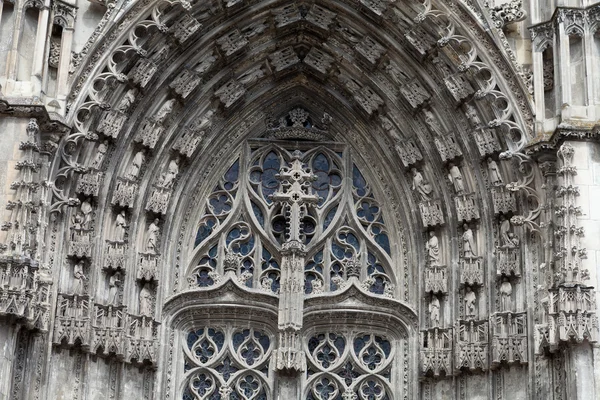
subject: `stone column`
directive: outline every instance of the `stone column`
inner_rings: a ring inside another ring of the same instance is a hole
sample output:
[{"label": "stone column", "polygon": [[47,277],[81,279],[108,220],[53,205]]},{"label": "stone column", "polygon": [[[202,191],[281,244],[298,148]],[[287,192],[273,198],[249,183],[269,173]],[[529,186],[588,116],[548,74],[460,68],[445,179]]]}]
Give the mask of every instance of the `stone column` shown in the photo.
[{"label": "stone column", "polygon": [[45,49],[48,38],[47,36],[48,32],[48,20],[50,11],[48,7],[44,6],[40,11],[38,21],[36,40],[32,70],[32,89],[33,93],[39,93],[42,88],[42,79],[45,62],[45,58],[46,54]]}]

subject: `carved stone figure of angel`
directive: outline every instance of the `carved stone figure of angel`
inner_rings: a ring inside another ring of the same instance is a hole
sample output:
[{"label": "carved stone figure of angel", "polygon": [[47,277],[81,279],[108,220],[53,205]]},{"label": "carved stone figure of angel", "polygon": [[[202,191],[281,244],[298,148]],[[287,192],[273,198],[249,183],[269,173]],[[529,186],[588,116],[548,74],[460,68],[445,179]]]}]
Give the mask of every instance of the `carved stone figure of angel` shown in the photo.
[{"label": "carved stone figure of angel", "polygon": [[425,116],[425,121],[428,126],[433,133],[439,136],[444,136],[444,133],[442,128],[439,122],[433,112],[427,109],[424,109],[423,112]]},{"label": "carved stone figure of angel", "polygon": [[166,118],[172,111],[176,100],[174,98],[166,101],[161,107],[156,114],[153,121],[159,124],[162,124]]},{"label": "carved stone figure of angel", "polygon": [[427,201],[431,200],[431,194],[433,189],[430,183],[425,180],[423,176],[415,167],[411,169],[413,175],[413,179],[412,190],[417,192],[419,194],[421,201]]},{"label": "carved stone figure of angel", "polygon": [[71,240],[75,240],[75,236],[79,234],[83,224],[84,218],[83,214],[80,212],[76,212],[72,217],[71,223],[72,227],[72,229]]},{"label": "carved stone figure of angel", "polygon": [[199,74],[203,74],[209,70],[216,60],[216,58],[212,52],[211,54],[206,57],[196,66],[195,71]]},{"label": "carved stone figure of angel", "polygon": [[148,283],[143,285],[140,291],[139,298],[139,315],[152,316],[152,301],[153,295]]},{"label": "carved stone figure of angel", "polygon": [[241,84],[246,85],[250,85],[254,83],[259,79],[265,76],[265,72],[262,68],[262,64],[261,66],[255,67],[246,72],[240,76],[238,80]]},{"label": "carved stone figure of angel", "polygon": [[145,160],[145,150],[142,149],[136,153],[129,166],[126,172],[126,178],[131,180],[135,180],[138,176],[141,168]]},{"label": "carved stone figure of angel", "polygon": [[463,224],[464,232],[462,236],[463,244],[463,252],[464,258],[468,259],[472,259],[477,257],[476,249],[475,245],[473,232],[467,224]]},{"label": "carved stone figure of angel", "polygon": [[433,295],[428,308],[429,308],[431,327],[434,327],[439,326],[440,318],[440,302],[437,296]]},{"label": "carved stone figure of angel", "polygon": [[206,131],[208,129],[212,126],[212,119],[214,115],[214,110],[209,110],[203,116],[195,129],[195,131],[200,132]]},{"label": "carved stone figure of angel", "polygon": [[488,171],[490,183],[494,186],[502,185],[503,181],[501,173],[497,164],[495,160],[488,156],[487,161]]},{"label": "carved stone figure of angel", "polygon": [[434,231],[429,231],[429,239],[426,244],[426,248],[429,262],[430,266],[440,266],[440,251],[439,240],[436,235]]},{"label": "carved stone figure of angel", "polygon": [[266,275],[261,279],[261,286],[263,290],[270,292],[272,292],[272,285],[273,281],[272,278],[271,278]]},{"label": "carved stone figure of angel", "polygon": [[99,170],[101,166],[105,156],[108,150],[108,141],[105,141],[101,143],[100,144],[96,150],[96,154],[93,160],[90,165],[90,168],[94,169]]},{"label": "carved stone figure of angel", "polygon": [[400,140],[401,138],[391,121],[390,119],[385,116],[381,116],[380,119],[382,123],[382,127],[391,135],[394,140]]},{"label": "carved stone figure of angel", "polygon": [[402,72],[396,63],[392,61],[391,61],[386,65],[385,70],[391,78],[394,83],[399,86],[402,86],[407,79],[405,75]]},{"label": "carved stone figure of angel", "polygon": [[449,173],[448,177],[449,179],[453,184],[456,194],[460,194],[464,193],[465,189],[462,175],[460,170],[457,166],[453,164],[449,164]]},{"label": "carved stone figure of angel", "polygon": [[119,287],[120,287],[122,282],[121,279],[121,273],[117,270],[109,279],[109,293],[108,300],[109,304],[117,304]]},{"label": "carved stone figure of angel", "polygon": [[125,238],[125,234],[127,226],[126,214],[125,210],[122,210],[116,217],[115,224],[115,228],[114,241],[119,242],[124,242]]},{"label": "carved stone figure of angel", "polygon": [[146,252],[153,254],[156,254],[158,243],[158,237],[160,233],[160,229],[158,225],[159,224],[159,220],[157,217],[150,225],[147,232],[146,247]]},{"label": "carved stone figure of angel", "polygon": [[81,203],[80,208],[81,213],[83,216],[83,221],[81,225],[82,229],[90,229],[92,218],[92,212],[93,210],[91,204],[91,200],[92,199],[88,198]]},{"label": "carved stone figure of angel", "polygon": [[127,91],[123,96],[119,102],[116,108],[117,110],[118,111],[123,113],[127,111],[134,102],[136,97],[138,93],[138,91],[136,88],[132,88]]},{"label": "carved stone figure of angel", "polygon": [[83,282],[87,280],[86,274],[85,276],[84,271],[84,266],[85,264],[83,260],[81,260],[74,265],[73,277],[75,282],[74,283],[74,294],[83,295],[85,291],[85,283]]},{"label": "carved stone figure of angel", "polygon": [[176,178],[179,172],[179,160],[175,158],[170,161],[167,170],[167,172],[162,175],[159,185],[166,189],[170,189],[173,185]]},{"label": "carved stone figure of angel", "polygon": [[469,287],[467,286],[465,295],[464,300],[464,304],[465,316],[468,318],[475,318],[476,316],[475,304],[477,299],[475,292]]},{"label": "carved stone figure of angel", "polygon": [[501,311],[511,311],[512,305],[511,297],[513,289],[511,284],[508,278],[504,277],[501,284],[500,289],[500,297],[501,295],[500,301]]}]

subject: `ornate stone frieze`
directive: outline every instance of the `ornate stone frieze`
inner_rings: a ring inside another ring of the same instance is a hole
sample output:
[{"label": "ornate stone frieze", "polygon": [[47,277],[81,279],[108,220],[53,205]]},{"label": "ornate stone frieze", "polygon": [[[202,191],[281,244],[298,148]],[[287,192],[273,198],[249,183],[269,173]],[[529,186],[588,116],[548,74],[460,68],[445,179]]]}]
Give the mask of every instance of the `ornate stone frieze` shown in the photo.
[{"label": "ornate stone frieze", "polygon": [[449,161],[462,156],[462,151],[461,151],[455,138],[451,134],[447,134],[444,136],[438,136],[434,138],[434,142],[437,149],[441,157],[443,162]]},{"label": "ornate stone frieze", "polygon": [[159,124],[149,119],[144,119],[134,138],[134,141],[140,143],[144,146],[150,149],[154,149],[157,143],[163,134],[165,129],[162,124]]},{"label": "ornate stone frieze", "polygon": [[246,88],[239,82],[235,80],[230,80],[222,86],[215,91],[215,95],[218,97],[225,108],[229,108],[241,98],[243,97],[246,92]]},{"label": "ornate stone frieze", "polygon": [[88,296],[82,296],[59,293],[54,324],[53,339],[53,344],[57,346],[80,346],[82,351],[96,354],[100,348],[105,356],[115,356],[124,362],[141,364],[146,361],[153,365],[157,360],[157,353],[158,323],[152,319],[144,316],[137,316],[126,313],[126,307],[94,303]]},{"label": "ornate stone frieze", "polygon": [[419,209],[421,213],[422,222],[425,227],[433,227],[444,224],[444,218],[441,204],[441,200],[432,200],[419,203]]},{"label": "ornate stone frieze", "polygon": [[494,213],[497,215],[501,213],[506,214],[517,211],[516,197],[514,192],[508,190],[503,186],[495,186],[490,189],[491,194],[494,208]]},{"label": "ornate stone frieze", "polygon": [[277,8],[272,11],[277,28],[281,28],[299,21],[302,19],[300,9],[297,4],[293,3],[292,4],[286,5],[282,7]]},{"label": "ornate stone frieze", "polygon": [[129,179],[122,177],[117,177],[117,182],[112,196],[111,203],[113,205],[130,208],[133,208],[134,202],[137,195],[138,189],[138,183]]},{"label": "ornate stone frieze", "polygon": [[314,25],[323,30],[328,30],[330,26],[333,22],[337,14],[317,4],[313,4],[309,10],[306,16],[306,20],[310,23]]},{"label": "ornate stone frieze", "polygon": [[0,260],[0,317],[13,317],[29,329],[35,329],[45,332],[49,329],[50,289],[53,281],[47,273],[39,268],[28,259],[8,257],[4,256]]},{"label": "ornate stone frieze", "polygon": [[425,270],[425,292],[448,294],[447,281],[447,267],[444,265],[428,265]]},{"label": "ornate stone frieze", "polygon": [[192,91],[193,91],[199,86],[203,79],[195,73],[185,68],[175,79],[169,86],[179,95],[184,99],[186,99]]},{"label": "ornate stone frieze", "polygon": [[160,256],[159,254],[151,253],[138,253],[138,263],[137,268],[136,279],[149,281],[153,280],[157,280],[159,276]]},{"label": "ornate stone frieze", "polygon": [[395,147],[405,168],[408,168],[412,166],[423,159],[422,153],[421,152],[412,139],[404,140],[399,142]]},{"label": "ornate stone frieze", "polygon": [[230,57],[243,49],[248,43],[248,40],[237,28],[226,35],[219,38],[216,42],[220,49],[222,54],[226,57]]},{"label": "ornate stone frieze", "polygon": [[471,371],[481,370],[486,371],[489,367],[489,360],[488,356],[489,352],[489,326],[488,321],[479,321],[471,320],[465,321],[461,320],[456,323],[455,330],[455,368],[458,370],[465,369]]},{"label": "ornate stone frieze", "polygon": [[109,137],[113,138],[117,138],[123,126],[127,119],[127,115],[119,111],[115,110],[111,110],[109,111],[103,111],[103,112],[97,127],[97,132]]},{"label": "ornate stone frieze", "polygon": [[482,157],[488,156],[499,152],[501,148],[496,137],[495,129],[490,128],[482,128],[472,133],[477,145],[479,152]]},{"label": "ornate stone frieze", "polygon": [[335,58],[322,50],[316,47],[312,47],[304,59],[303,63],[313,68],[321,74],[325,76],[328,72]]},{"label": "ornate stone frieze", "polygon": [[413,79],[400,88],[400,93],[402,97],[406,100],[413,109],[417,109],[424,104],[430,99],[430,95],[417,79]]},{"label": "ornate stone frieze", "polygon": [[165,188],[158,185],[154,185],[145,207],[146,211],[150,211],[159,214],[166,215],[169,202],[171,197],[172,191],[173,190]]},{"label": "ornate stone frieze", "polygon": [[356,46],[356,50],[359,54],[363,56],[369,64],[374,65],[378,62],[385,52],[385,48],[369,36],[365,36]]},{"label": "ornate stone frieze", "polygon": [[184,43],[192,35],[203,26],[201,23],[189,14],[185,13],[185,14],[171,26],[170,31],[179,43]]},{"label": "ornate stone frieze", "polygon": [[475,192],[470,194],[459,195],[454,197],[454,201],[457,214],[457,218],[459,222],[464,221],[468,222],[473,220],[477,220],[480,218],[479,213],[479,209]]},{"label": "ornate stone frieze", "polygon": [[127,243],[107,240],[106,243],[104,259],[103,268],[109,271],[123,270],[125,269],[126,261]]},{"label": "ornate stone frieze", "polygon": [[99,171],[90,171],[80,176],[77,183],[76,192],[84,195],[85,196],[90,196],[97,197],[104,177],[103,173]]},{"label": "ornate stone frieze", "polygon": [[404,34],[405,38],[417,54],[424,58],[437,44],[436,41],[421,25],[414,25],[412,29]]},{"label": "ornate stone frieze", "polygon": [[435,377],[452,375],[453,332],[452,328],[432,328],[432,329],[421,331],[420,335],[421,341],[420,357],[421,371],[422,375],[429,375],[431,374]]},{"label": "ornate stone frieze", "polygon": [[370,87],[364,86],[354,94],[354,98],[365,111],[370,115],[372,114],[384,104],[383,99],[372,89]]},{"label": "ornate stone frieze", "polygon": [[296,53],[293,47],[290,46],[269,55],[270,64],[275,67],[275,71],[279,72],[296,64],[300,62],[300,59]]},{"label": "ornate stone frieze", "polygon": [[528,362],[528,343],[527,314],[523,312],[518,313],[505,312],[501,313],[497,313],[491,316],[492,342],[492,346],[491,361],[494,366],[518,364],[524,364]]}]

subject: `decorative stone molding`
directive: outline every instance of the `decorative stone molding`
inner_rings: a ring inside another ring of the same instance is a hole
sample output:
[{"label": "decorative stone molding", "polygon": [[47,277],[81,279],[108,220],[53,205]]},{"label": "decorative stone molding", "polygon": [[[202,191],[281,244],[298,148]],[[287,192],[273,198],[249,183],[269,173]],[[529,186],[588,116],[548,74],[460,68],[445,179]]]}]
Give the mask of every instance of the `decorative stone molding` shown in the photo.
[{"label": "decorative stone molding", "polygon": [[463,221],[468,222],[480,219],[479,209],[475,193],[472,193],[453,197],[457,214],[457,218],[459,222]]},{"label": "decorative stone molding", "polygon": [[442,328],[434,328],[420,332],[420,346],[421,344],[420,354],[421,374],[426,375],[432,374],[434,377],[445,376],[449,376],[453,374],[452,364],[453,354],[453,332],[452,328],[440,329]]},{"label": "decorative stone molding", "polygon": [[476,257],[470,258],[461,258],[460,263],[460,283],[467,285],[483,285],[484,281],[484,274],[483,259],[480,257]]},{"label": "decorative stone molding", "polygon": [[419,203],[419,208],[421,213],[421,217],[424,227],[433,227],[444,224],[444,218],[440,199],[428,201]]},{"label": "decorative stone molding", "polygon": [[126,261],[127,243],[123,242],[118,242],[106,240],[106,244],[104,259],[103,268],[108,271],[125,270]]},{"label": "decorative stone molding", "polygon": [[510,0],[503,4],[494,7],[490,9],[490,15],[496,25],[497,28],[503,28],[507,25],[527,19],[527,13],[524,8],[522,0]]},{"label": "decorative stone molding", "polygon": [[496,366],[518,364],[526,364],[528,361],[528,343],[527,314],[524,312],[517,313],[506,312],[493,314],[490,319],[492,330],[492,353],[491,358],[492,366]]},{"label": "decorative stone molding", "polygon": [[478,370],[485,371],[489,368],[489,360],[488,356],[489,352],[489,326],[488,321],[478,321],[471,320],[467,321],[458,321],[455,326],[455,363],[454,365],[457,370],[465,369],[470,371],[474,371]]},{"label": "decorative stone molding", "polygon": [[444,265],[437,265],[433,266],[431,265],[426,267],[425,272],[425,292],[448,294],[447,283],[447,267]]},{"label": "decorative stone molding", "polygon": [[119,206],[129,208],[133,208],[135,200],[137,195],[138,189],[138,183],[126,178],[122,177],[117,177],[117,182],[114,190],[112,195],[111,204],[115,206]]}]

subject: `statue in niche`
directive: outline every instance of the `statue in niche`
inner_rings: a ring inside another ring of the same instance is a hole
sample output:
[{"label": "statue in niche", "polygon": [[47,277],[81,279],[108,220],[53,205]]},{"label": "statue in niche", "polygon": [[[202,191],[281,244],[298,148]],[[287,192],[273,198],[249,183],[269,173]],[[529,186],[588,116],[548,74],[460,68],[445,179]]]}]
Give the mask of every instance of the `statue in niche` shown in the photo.
[{"label": "statue in niche", "polygon": [[429,231],[429,239],[426,244],[426,248],[428,257],[428,261],[430,266],[440,266],[440,251],[439,240],[434,231]]},{"label": "statue in niche", "polygon": [[388,61],[390,62],[386,65],[385,70],[392,79],[392,80],[396,85],[401,86],[402,86],[404,82],[407,78],[406,77],[402,72],[399,67],[395,62],[391,61]]},{"label": "statue in niche", "polygon": [[421,201],[427,201],[431,200],[431,194],[433,189],[430,183],[426,181],[422,174],[415,168],[411,169],[413,175],[413,179],[412,190],[417,192],[419,194]]},{"label": "statue in niche", "polygon": [[194,70],[199,74],[201,75],[208,71],[212,65],[213,65],[216,60],[216,58],[213,53],[210,53],[209,55],[202,59],[202,61],[198,64]]},{"label": "statue in niche", "polygon": [[520,241],[511,230],[511,225],[510,221],[503,216],[500,216],[500,248],[506,248],[513,249],[519,246]]},{"label": "statue in niche", "polygon": [[118,300],[118,293],[119,289],[122,284],[122,278],[121,273],[117,270],[109,279],[109,289],[108,304],[117,304]]},{"label": "statue in niche", "polygon": [[238,79],[239,82],[244,85],[251,85],[255,83],[259,79],[266,75],[265,74],[264,70],[262,68],[262,64],[258,66],[254,67],[242,74]]},{"label": "statue in niche", "polygon": [[511,298],[513,289],[511,284],[508,278],[504,277],[501,284],[500,289],[500,303],[501,311],[511,311],[512,306],[512,302]]},{"label": "statue in niche", "polygon": [[145,316],[152,316],[152,302],[153,296],[152,291],[148,283],[145,283],[140,291],[139,298],[139,314]]},{"label": "statue in niche", "polygon": [[460,170],[455,164],[449,163],[449,173],[448,177],[454,187],[455,192],[459,195],[464,193],[465,189],[462,175]]},{"label": "statue in niche", "polygon": [[423,112],[425,116],[425,121],[428,126],[433,133],[439,136],[444,136],[444,132],[433,112],[427,109],[424,109]]},{"label": "statue in niche", "polygon": [[175,158],[170,161],[166,173],[163,173],[159,181],[159,186],[165,189],[170,189],[173,185],[176,178],[179,172],[179,160]]},{"label": "statue in niche", "polygon": [[160,233],[160,229],[158,225],[160,220],[156,217],[150,225],[147,232],[146,248],[146,252],[153,254],[157,254],[158,238]]},{"label": "statue in niche", "polygon": [[84,217],[82,213],[78,211],[73,214],[71,222],[72,228],[71,240],[75,240],[75,235],[77,234],[76,232],[81,230],[83,225]]},{"label": "statue in niche", "polygon": [[321,279],[317,278],[315,278],[312,282],[312,294],[322,294],[324,291],[323,286],[323,282]]},{"label": "statue in niche", "polygon": [[464,232],[462,236],[463,244],[463,257],[467,259],[473,259],[477,257],[477,254],[475,250],[474,234],[470,227],[466,224],[463,225]]},{"label": "statue in niche", "polygon": [[203,132],[210,128],[212,125],[212,119],[214,115],[215,111],[213,110],[208,110],[200,120],[197,127],[196,126],[194,130],[198,132]]},{"label": "statue in niche", "polygon": [[127,91],[123,96],[116,107],[117,111],[124,113],[129,109],[134,102],[136,97],[138,93],[138,91],[136,88],[132,88]]},{"label": "statue in niche", "polygon": [[386,297],[390,298],[394,298],[395,285],[393,284],[389,281],[385,281],[384,291],[383,295]]},{"label": "statue in niche", "polygon": [[88,198],[81,203],[80,208],[81,213],[83,216],[83,220],[81,224],[82,229],[90,229],[92,218],[92,214],[93,210],[91,204],[91,200],[92,199]]},{"label": "statue in niche", "polygon": [[440,318],[440,302],[436,295],[433,295],[431,300],[429,304],[429,310],[431,327],[435,327],[439,326]]},{"label": "statue in niche", "polygon": [[490,183],[494,186],[499,186],[503,184],[503,181],[501,173],[499,169],[499,167],[495,160],[488,156],[487,161],[488,171]]},{"label": "statue in niche", "polygon": [[161,107],[156,114],[154,118],[154,122],[158,124],[162,124],[168,115],[173,111],[174,105],[176,100],[174,98],[166,101]]},{"label": "statue in niche", "polygon": [[382,127],[391,135],[394,140],[398,141],[401,139],[400,136],[389,118],[385,116],[381,116],[380,119],[382,123]]},{"label": "statue in niche", "polygon": [[74,294],[81,295],[85,294],[85,283],[83,282],[87,280],[86,274],[85,276],[84,270],[85,264],[83,260],[81,260],[74,265],[73,275],[74,281],[75,279],[74,286]]},{"label": "statue in niche", "polygon": [[100,144],[96,150],[96,154],[90,166],[90,168],[94,169],[99,170],[101,166],[105,156],[108,150],[108,141],[105,141],[101,143]]},{"label": "statue in niche", "polygon": [[475,128],[479,128],[482,124],[482,122],[475,107],[469,104],[465,104],[465,114],[467,118],[473,126]]},{"label": "statue in niche", "polygon": [[145,160],[145,150],[142,149],[136,153],[129,166],[126,173],[126,178],[131,180],[135,180],[138,176],[142,166]]},{"label": "statue in niche", "polygon": [[121,243],[125,241],[125,236],[127,225],[126,214],[125,210],[123,210],[118,214],[117,215],[115,221],[115,228],[114,241],[117,242],[121,242]]},{"label": "statue in niche", "polygon": [[272,289],[273,279],[266,275],[261,279],[261,286],[263,290],[270,292],[272,292]]},{"label": "statue in niche", "polygon": [[475,305],[477,298],[475,293],[471,288],[467,286],[465,290],[466,290],[464,300],[464,304],[465,316],[468,318],[475,318],[476,316],[476,310]]}]

